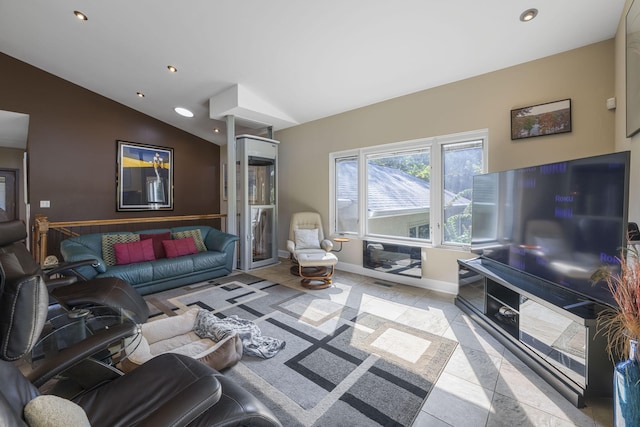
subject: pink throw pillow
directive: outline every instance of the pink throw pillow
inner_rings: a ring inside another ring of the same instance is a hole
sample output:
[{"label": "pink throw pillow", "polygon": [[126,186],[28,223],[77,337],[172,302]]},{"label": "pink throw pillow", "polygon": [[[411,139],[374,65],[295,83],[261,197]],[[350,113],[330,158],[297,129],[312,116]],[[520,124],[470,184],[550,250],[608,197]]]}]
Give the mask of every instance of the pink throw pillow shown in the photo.
[{"label": "pink throw pillow", "polygon": [[152,240],[141,240],[141,241],[125,243],[117,243],[113,245],[117,265],[124,265],[139,262],[156,260],[155,259]]},{"label": "pink throw pillow", "polygon": [[155,258],[158,259],[165,258],[166,256],[163,244],[162,243],[163,241],[171,239],[171,231],[166,231],[168,232],[153,234],[140,234],[140,240],[151,239],[153,243],[153,247]]},{"label": "pink throw pillow", "polygon": [[193,237],[188,237],[179,239],[171,240],[167,240],[163,241],[163,244],[167,258],[171,258],[186,255],[194,254],[198,252]]}]

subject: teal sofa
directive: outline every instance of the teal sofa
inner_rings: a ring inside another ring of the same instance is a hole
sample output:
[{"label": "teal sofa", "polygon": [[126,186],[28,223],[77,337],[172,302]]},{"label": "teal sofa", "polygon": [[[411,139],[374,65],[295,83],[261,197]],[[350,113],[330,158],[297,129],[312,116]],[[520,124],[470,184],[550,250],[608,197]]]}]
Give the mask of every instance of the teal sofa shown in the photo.
[{"label": "teal sofa", "polygon": [[[232,272],[235,246],[238,237],[207,226],[188,226],[166,229],[157,229],[132,232],[95,233],[76,236],[62,240],[60,250],[65,262],[71,263],[93,259],[94,263],[77,268],[75,272],[87,279],[110,277],[117,277],[129,283],[142,295],[153,293],[226,275]],[[206,249],[197,253],[170,258],[163,258],[121,265],[108,265],[103,256],[103,235],[149,234],[190,232],[199,229]]]}]

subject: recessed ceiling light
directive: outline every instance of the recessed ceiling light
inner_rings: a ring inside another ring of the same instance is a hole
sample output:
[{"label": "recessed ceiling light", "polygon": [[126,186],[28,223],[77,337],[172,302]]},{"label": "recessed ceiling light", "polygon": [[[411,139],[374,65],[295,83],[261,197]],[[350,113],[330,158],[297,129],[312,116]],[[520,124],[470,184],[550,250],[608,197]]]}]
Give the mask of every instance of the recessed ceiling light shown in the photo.
[{"label": "recessed ceiling light", "polygon": [[189,110],[185,108],[181,107],[175,107],[174,110],[177,113],[182,116],[190,118],[195,116],[194,115],[190,110]]},{"label": "recessed ceiling light", "polygon": [[168,65],[167,67],[170,72],[175,73],[177,72],[177,68],[171,65]]},{"label": "recessed ceiling light", "polygon": [[143,98],[145,97],[144,93],[141,92],[137,92],[136,94],[138,97]]},{"label": "recessed ceiling light", "polygon": [[532,8],[523,12],[520,16],[520,20],[523,22],[527,22],[532,20],[537,16],[538,12],[538,10],[534,8]]},{"label": "recessed ceiling light", "polygon": [[79,20],[86,21],[88,20],[88,17],[83,13],[79,11],[74,11],[74,14]]},{"label": "recessed ceiling light", "polygon": [[214,128],[213,131],[215,133],[220,133],[220,129],[218,128]]}]

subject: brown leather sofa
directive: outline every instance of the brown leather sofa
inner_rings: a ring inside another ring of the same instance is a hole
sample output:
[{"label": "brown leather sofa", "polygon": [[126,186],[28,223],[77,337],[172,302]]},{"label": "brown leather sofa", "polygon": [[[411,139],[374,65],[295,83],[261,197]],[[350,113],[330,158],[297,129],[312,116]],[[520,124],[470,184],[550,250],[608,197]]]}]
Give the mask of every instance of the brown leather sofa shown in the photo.
[{"label": "brown leather sofa", "polygon": [[[76,393],[69,399],[41,395],[38,387],[59,374],[66,374],[115,342],[136,332],[137,325],[133,322],[105,329],[63,350],[31,371],[26,370],[26,377],[17,367],[29,354],[40,337],[47,319],[49,300],[45,277],[24,246],[16,245],[17,228],[4,228],[0,222],[0,360],[0,426],[26,426],[33,416],[44,416],[50,424],[58,414],[70,416],[77,413],[94,426],[239,426],[276,427],[282,425],[271,411],[253,396],[217,371],[191,358],[175,354],[166,354],[154,358],[128,374],[119,373],[114,367],[115,376]],[[50,400],[54,400],[57,411],[51,411]],[[66,425],[77,425],[66,420]],[[43,409],[41,402],[47,399]]]}]

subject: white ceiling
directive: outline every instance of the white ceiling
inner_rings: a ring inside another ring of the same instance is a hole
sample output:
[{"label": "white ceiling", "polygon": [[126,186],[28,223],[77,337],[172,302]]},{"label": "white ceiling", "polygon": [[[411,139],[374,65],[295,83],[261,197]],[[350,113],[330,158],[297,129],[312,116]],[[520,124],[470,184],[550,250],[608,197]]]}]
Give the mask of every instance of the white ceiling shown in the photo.
[{"label": "white ceiling", "polygon": [[[615,37],[625,0],[439,0],[331,0],[313,1],[292,0],[180,1],[156,0],[0,0],[0,51],[207,140],[223,145],[226,140],[224,123],[209,118],[209,99],[237,84],[299,124],[403,95],[500,69]],[[532,6],[540,10],[537,18],[527,24],[519,21],[520,14]],[[186,107],[196,114],[192,119],[180,117],[172,110],[176,106]],[[85,23],[74,17],[73,10],[83,11],[89,18]],[[175,65],[179,72],[169,73],[166,65]],[[136,96],[137,90],[147,95],[142,100]],[[212,133],[216,126],[223,132]]]}]

